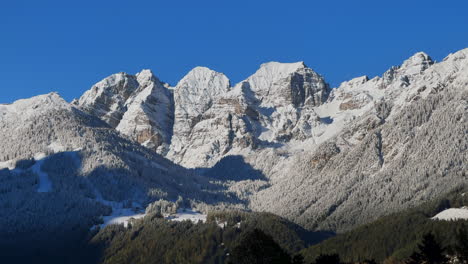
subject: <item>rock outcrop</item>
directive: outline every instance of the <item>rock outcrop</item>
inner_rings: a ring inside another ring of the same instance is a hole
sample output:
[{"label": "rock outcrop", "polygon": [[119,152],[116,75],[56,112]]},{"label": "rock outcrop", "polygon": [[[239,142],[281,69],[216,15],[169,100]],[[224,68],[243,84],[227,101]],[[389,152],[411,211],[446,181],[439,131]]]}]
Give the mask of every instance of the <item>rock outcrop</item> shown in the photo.
[{"label": "rock outcrop", "polygon": [[124,73],[120,73],[109,76],[95,85],[80,98],[73,103],[81,109],[100,118],[118,131],[141,144],[162,154],[168,153],[172,135],[172,130],[174,119],[174,106],[172,93],[165,84],[158,80],[150,70],[144,70],[134,76]]}]

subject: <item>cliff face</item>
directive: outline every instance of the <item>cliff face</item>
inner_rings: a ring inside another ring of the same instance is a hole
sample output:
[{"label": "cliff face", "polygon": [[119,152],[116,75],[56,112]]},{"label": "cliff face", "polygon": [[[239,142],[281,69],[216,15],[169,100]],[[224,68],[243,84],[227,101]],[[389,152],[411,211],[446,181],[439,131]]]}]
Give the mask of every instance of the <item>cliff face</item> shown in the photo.
[{"label": "cliff face", "polygon": [[121,133],[127,136],[141,144],[159,153],[164,154],[168,152],[170,142],[172,134],[172,128],[174,120],[174,105],[171,91],[148,70],[144,70],[134,76],[123,73],[114,74],[106,78],[95,85],[91,89],[84,93],[80,99],[73,102],[76,106],[85,111],[100,118]]}]

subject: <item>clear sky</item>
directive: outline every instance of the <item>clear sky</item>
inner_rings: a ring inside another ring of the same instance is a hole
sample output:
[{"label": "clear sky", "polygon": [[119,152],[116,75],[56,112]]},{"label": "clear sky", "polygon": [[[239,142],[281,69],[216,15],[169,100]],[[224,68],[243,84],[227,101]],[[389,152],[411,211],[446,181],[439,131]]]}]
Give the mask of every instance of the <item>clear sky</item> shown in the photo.
[{"label": "clear sky", "polygon": [[68,100],[78,97],[96,82],[113,73],[120,72],[136,73],[144,68],[149,68],[162,80],[174,85],[194,66],[205,66],[224,73],[235,83],[254,73],[261,63],[269,61],[293,62],[302,61],[322,75],[334,86],[353,77],[364,75],[380,75],[392,65],[397,65],[417,51],[425,51],[435,59],[440,60],[450,53],[468,46],[468,0],[416,0],[368,1],[348,0],[339,1],[327,0],[286,0],[282,1],[244,0],[196,0],[110,1],[100,0],[60,1],[36,0],[32,1],[14,0],[2,2],[0,6],[0,103],[6,103],[18,99],[55,91]]}]

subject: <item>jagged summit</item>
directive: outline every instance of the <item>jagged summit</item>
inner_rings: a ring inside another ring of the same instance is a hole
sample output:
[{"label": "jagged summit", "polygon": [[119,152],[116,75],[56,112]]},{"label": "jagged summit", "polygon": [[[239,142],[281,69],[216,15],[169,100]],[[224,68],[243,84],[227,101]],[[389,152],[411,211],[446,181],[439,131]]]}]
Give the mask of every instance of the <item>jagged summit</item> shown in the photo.
[{"label": "jagged summit", "polygon": [[289,63],[271,62],[261,64],[260,68],[252,75],[245,80],[245,81],[250,83],[251,89],[254,91],[271,87],[271,85],[279,80],[283,79],[296,72],[298,72],[306,68],[305,64],[303,62]]},{"label": "jagged summit", "polygon": [[120,73],[109,76],[96,84],[79,99],[73,103],[81,109],[100,118],[123,134],[152,149],[160,153],[167,152],[171,137],[173,120],[173,101],[172,94],[166,86],[153,74],[151,70],[143,70],[135,75],[131,75],[126,73]]},{"label": "jagged summit", "polygon": [[288,63],[270,62],[262,64],[259,70],[245,80],[249,85],[251,90],[255,93],[256,97],[261,101],[262,105],[268,107],[272,106],[276,107],[291,104],[296,106],[301,106],[305,104],[315,105],[319,105],[326,100],[329,90],[329,86],[322,77],[304,64],[304,62]]},{"label": "jagged summit", "polygon": [[116,127],[120,121],[125,111],[125,102],[130,96],[130,95],[136,91],[139,85],[135,76],[121,72],[105,78],[96,84],[89,90],[84,93],[77,101],[77,106],[90,113],[100,118],[113,127]]},{"label": "jagged summit", "polygon": [[150,69],[143,69],[143,70],[136,74],[135,77],[136,77],[138,82],[141,83],[147,81],[154,80],[152,79],[157,79],[157,78]]},{"label": "jagged summit", "polygon": [[404,61],[399,70],[402,74],[409,75],[413,75],[418,74],[422,72],[434,64],[434,62],[430,56],[423,52],[418,52],[412,56],[408,59]]},{"label": "jagged summit", "polygon": [[258,74],[266,73],[270,75],[272,77],[278,77],[280,78],[304,68],[308,68],[307,67],[303,61],[296,62],[290,63],[285,63],[273,61],[271,62],[263,63],[257,71]]},{"label": "jagged summit", "polygon": [[[207,95],[220,93],[229,90],[231,85],[229,79],[223,73],[217,72],[206,67],[197,66],[186,74],[178,83],[175,87],[175,90],[182,89],[190,93],[195,93],[199,92],[203,93],[207,93]],[[215,89],[212,91],[209,89]]]}]

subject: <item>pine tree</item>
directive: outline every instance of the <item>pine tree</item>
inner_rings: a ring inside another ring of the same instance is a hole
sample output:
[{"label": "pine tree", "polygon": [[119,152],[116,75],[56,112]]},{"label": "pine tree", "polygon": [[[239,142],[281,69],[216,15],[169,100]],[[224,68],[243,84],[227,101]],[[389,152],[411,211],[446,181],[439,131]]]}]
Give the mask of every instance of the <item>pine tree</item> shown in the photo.
[{"label": "pine tree", "polygon": [[464,264],[468,264],[468,233],[466,229],[466,225],[464,224],[457,233],[456,237],[457,241],[457,245],[453,248],[455,249],[455,253],[460,263]]},{"label": "pine tree", "polygon": [[362,260],[361,264],[377,264],[377,262],[373,259],[367,259],[363,261]]},{"label": "pine tree", "polygon": [[304,258],[301,254],[298,254],[294,255],[294,256],[292,260],[292,264],[304,264]]},{"label": "pine tree", "polygon": [[447,258],[443,253],[444,249],[440,245],[435,239],[434,235],[428,233],[423,236],[422,243],[418,245],[418,252],[414,252],[410,257],[410,259],[405,263],[410,264],[419,264],[423,263],[428,264],[441,264],[449,262]]},{"label": "pine tree", "polygon": [[243,236],[236,247],[234,247],[230,255],[228,263],[237,264],[287,264],[291,263],[289,255],[269,236],[257,228]]},{"label": "pine tree", "polygon": [[341,263],[340,258],[338,254],[333,254],[329,255],[325,254],[326,255],[322,254],[318,256],[315,261],[316,264],[339,264]]}]

